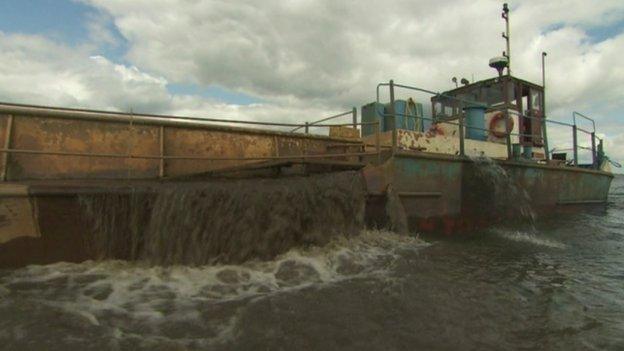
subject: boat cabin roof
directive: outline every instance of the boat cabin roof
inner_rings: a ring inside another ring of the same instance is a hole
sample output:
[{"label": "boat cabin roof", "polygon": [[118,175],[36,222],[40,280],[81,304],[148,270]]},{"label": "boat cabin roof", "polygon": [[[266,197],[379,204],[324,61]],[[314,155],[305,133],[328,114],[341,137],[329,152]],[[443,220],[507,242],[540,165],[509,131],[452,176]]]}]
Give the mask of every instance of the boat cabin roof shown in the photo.
[{"label": "boat cabin roof", "polygon": [[484,104],[488,106],[488,110],[497,110],[507,108],[513,109],[523,113],[530,110],[535,110],[542,111],[543,97],[543,87],[534,83],[508,75],[491,78],[462,86],[445,92],[431,98],[433,115],[437,118],[452,117],[456,116],[467,103],[472,102]]}]

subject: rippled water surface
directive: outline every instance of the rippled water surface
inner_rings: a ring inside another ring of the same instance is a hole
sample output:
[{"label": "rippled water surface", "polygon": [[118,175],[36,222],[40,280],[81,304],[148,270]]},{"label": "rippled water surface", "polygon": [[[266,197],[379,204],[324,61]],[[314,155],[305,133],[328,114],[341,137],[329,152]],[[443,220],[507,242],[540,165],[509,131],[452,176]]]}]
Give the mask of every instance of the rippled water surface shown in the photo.
[{"label": "rippled water surface", "polygon": [[319,350],[337,349],[358,350],[535,350],[624,350],[624,179],[616,178],[612,184],[610,200],[606,208],[562,216],[521,228],[495,228],[469,237],[442,239],[407,237],[384,231],[366,231],[355,237],[335,239],[325,246],[293,249],[270,261],[252,261],[238,265],[179,266],[159,267],[120,261],[87,262],[80,264],[63,263],[0,271],[0,350],[218,350],[222,349]]}]

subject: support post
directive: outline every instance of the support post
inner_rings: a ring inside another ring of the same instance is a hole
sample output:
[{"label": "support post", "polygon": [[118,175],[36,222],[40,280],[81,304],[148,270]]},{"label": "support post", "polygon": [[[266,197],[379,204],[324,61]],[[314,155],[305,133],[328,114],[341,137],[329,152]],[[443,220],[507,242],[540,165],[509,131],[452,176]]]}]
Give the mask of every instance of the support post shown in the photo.
[{"label": "support post", "polygon": [[394,84],[393,80],[389,80],[390,100],[390,113],[392,124],[392,156],[393,154],[393,157],[397,150],[397,124],[394,106],[395,99],[394,90]]},{"label": "support post", "polygon": [[545,158],[547,161],[550,160],[549,148],[547,130],[547,126],[546,117],[547,119],[546,110],[546,100],[545,96],[546,92],[545,71],[545,58],[548,54],[546,52],[542,52],[542,82],[543,86],[542,97],[542,133],[543,143],[545,151]]},{"label": "support post", "polygon": [[352,110],[353,126],[354,129],[357,129],[357,111],[356,107],[353,107]]},{"label": "support post", "polygon": [[375,142],[377,157],[377,164],[381,164],[381,153],[380,134],[381,126],[381,122],[378,118],[376,125],[375,136]]},{"label": "support post", "polygon": [[306,121],[305,124],[305,134],[309,134],[309,122]]},{"label": "support post", "polygon": [[160,126],[159,129],[160,152],[159,167],[159,177],[163,179],[165,172],[165,162],[164,155],[165,157],[164,142],[164,126]]},{"label": "support post", "polygon": [[577,126],[575,125],[572,126],[573,132],[573,156],[574,166],[578,166],[578,158],[577,131]]},{"label": "support post", "polygon": [[505,121],[506,139],[507,155],[507,159],[510,160],[513,158],[511,142],[511,134],[512,132],[510,126],[511,128],[509,121],[510,117],[508,109],[505,109]]},{"label": "support post", "polygon": [[464,119],[464,112],[461,112],[459,118],[459,127],[458,125],[459,131],[459,151],[461,157],[465,156],[465,145],[464,140],[465,140]]},{"label": "support post", "polygon": [[[5,151],[6,150],[10,149],[11,145],[11,140],[13,125],[13,115],[8,115],[7,123],[5,133],[4,146]],[[2,168],[1,181],[7,181],[8,168],[7,170],[8,164],[8,160],[10,155],[8,151],[3,154],[2,159]]]},{"label": "support post", "polygon": [[592,160],[592,168],[597,168],[597,162],[596,147],[595,136],[595,132],[592,132],[591,135],[591,142]]}]

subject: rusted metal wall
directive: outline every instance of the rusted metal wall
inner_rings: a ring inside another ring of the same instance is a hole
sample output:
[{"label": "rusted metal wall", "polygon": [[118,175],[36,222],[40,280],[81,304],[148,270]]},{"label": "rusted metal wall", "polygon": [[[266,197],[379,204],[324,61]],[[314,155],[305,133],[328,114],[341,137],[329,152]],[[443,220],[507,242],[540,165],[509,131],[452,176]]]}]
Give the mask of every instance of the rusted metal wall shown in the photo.
[{"label": "rusted metal wall", "polygon": [[[45,152],[112,155],[107,157],[72,155],[25,153],[3,153],[0,171],[3,175],[7,164],[5,180],[14,181],[33,179],[148,179],[177,176],[202,172],[259,160],[205,160],[196,158],[254,158],[316,154],[331,152],[331,145],[339,142],[357,145],[358,141],[312,136],[217,126],[179,126],[125,122],[104,119],[90,120],[30,115],[0,115],[0,144],[4,149],[45,151]],[[195,157],[195,159],[179,159],[182,157]],[[162,161],[158,158],[164,155],[166,159]],[[9,131],[9,119],[13,120]],[[128,155],[134,158],[118,157]],[[152,158],[140,158],[145,155]],[[10,143],[6,142],[10,135]]]},{"label": "rusted metal wall", "polygon": [[370,215],[377,215],[377,219],[383,218],[385,194],[389,186],[398,194],[405,211],[411,230],[422,232],[433,232],[452,233],[468,231],[503,221],[518,220],[531,220],[533,216],[538,217],[545,216],[573,205],[588,205],[606,202],[612,175],[604,172],[567,167],[559,167],[509,161],[496,161],[481,163],[453,156],[399,153],[380,166],[369,165],[364,171],[369,191],[372,195],[369,201]]}]

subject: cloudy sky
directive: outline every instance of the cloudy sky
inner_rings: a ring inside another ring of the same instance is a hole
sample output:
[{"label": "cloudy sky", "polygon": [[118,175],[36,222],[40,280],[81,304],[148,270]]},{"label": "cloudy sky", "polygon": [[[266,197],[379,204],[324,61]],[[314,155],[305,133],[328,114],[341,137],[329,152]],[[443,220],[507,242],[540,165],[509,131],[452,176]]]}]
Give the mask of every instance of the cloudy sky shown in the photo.
[{"label": "cloudy sky", "polygon": [[[496,74],[487,66],[488,58],[502,54],[504,43],[500,36],[505,24],[500,17],[502,2],[485,0],[402,0],[390,1],[284,0],[280,1],[190,0],[1,0],[0,5],[0,101],[115,110],[257,120],[305,121],[344,111],[374,100],[376,84],[393,78],[398,82],[440,91],[452,88],[451,76],[480,80]],[[622,0],[510,1],[513,75],[541,83],[540,54],[548,51],[547,76],[549,118],[568,121],[574,109],[597,118],[599,129],[607,141],[607,151],[615,160],[624,161],[624,6]],[[415,95],[416,100],[428,102],[429,96]]]}]

